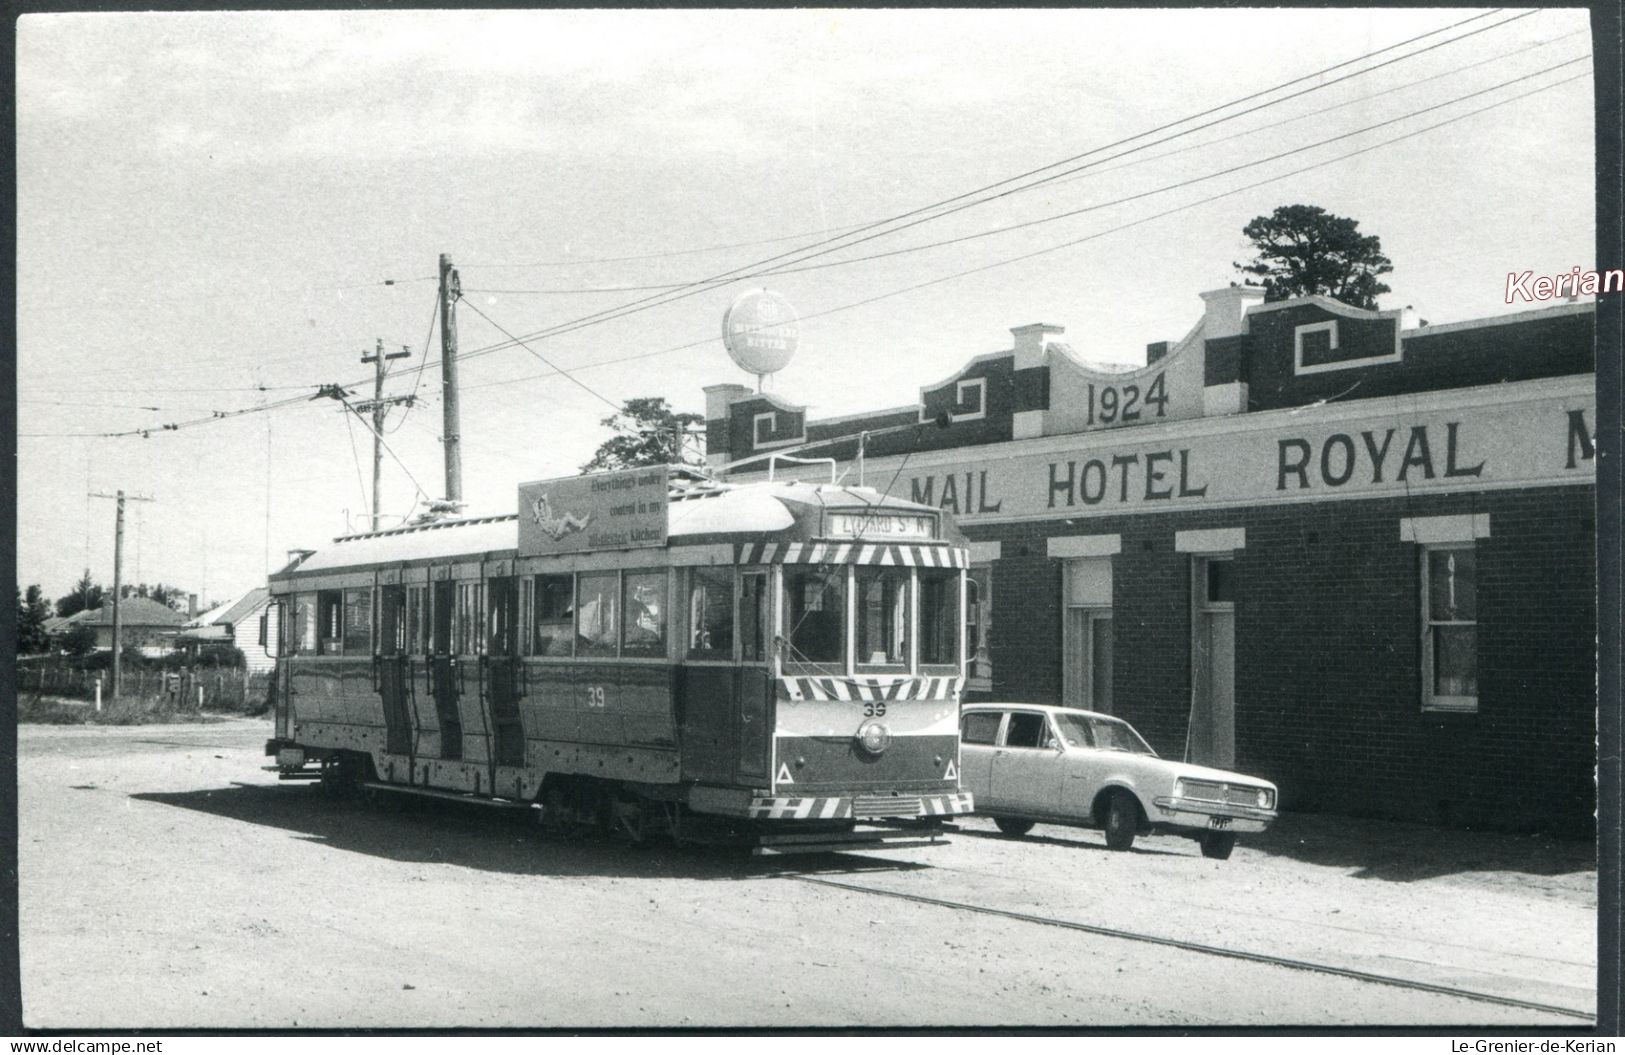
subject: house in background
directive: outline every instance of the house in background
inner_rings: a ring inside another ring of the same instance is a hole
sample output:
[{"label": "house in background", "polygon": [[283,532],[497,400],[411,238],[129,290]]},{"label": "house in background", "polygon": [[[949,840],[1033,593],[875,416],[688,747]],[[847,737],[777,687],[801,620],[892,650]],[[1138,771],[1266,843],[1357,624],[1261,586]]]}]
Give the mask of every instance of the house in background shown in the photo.
[{"label": "house in background", "polygon": [[[264,586],[253,589],[186,622],[177,635],[175,644],[186,651],[194,659],[212,649],[237,648],[243,653],[248,671],[255,673],[270,671],[274,666],[274,659],[265,646],[268,640],[273,640],[277,629],[269,612],[269,591]],[[261,631],[266,620],[270,620],[269,637]]]},{"label": "house in background", "polygon": [[[177,635],[187,616],[162,604],[143,597],[126,597],[120,603],[121,634],[125,648],[136,648],[148,656],[161,656],[172,650]],[[97,651],[112,649],[113,609],[110,603],[100,608],[82,611],[68,617],[55,630],[59,635],[78,625],[88,625],[95,630]]]}]

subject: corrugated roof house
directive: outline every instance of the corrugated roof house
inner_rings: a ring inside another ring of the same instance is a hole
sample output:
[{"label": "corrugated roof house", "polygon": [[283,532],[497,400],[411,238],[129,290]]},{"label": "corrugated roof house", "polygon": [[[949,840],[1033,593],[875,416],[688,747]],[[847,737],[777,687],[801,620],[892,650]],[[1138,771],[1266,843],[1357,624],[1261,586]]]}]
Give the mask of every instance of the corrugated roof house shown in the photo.
[{"label": "corrugated roof house", "polygon": [[[236,647],[243,653],[248,669],[253,672],[268,671],[274,666],[274,659],[262,643],[261,622],[268,614],[269,590],[263,586],[254,588],[237,598],[214,608],[185,623],[177,637],[176,644],[195,656],[208,648]],[[269,631],[273,636],[276,631],[274,622]]]}]

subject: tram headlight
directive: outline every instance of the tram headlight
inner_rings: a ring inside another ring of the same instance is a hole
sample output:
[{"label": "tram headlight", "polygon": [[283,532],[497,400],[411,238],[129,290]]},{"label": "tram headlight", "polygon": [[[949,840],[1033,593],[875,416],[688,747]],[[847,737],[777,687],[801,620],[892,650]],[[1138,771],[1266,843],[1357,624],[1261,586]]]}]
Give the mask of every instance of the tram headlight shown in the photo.
[{"label": "tram headlight", "polygon": [[886,750],[890,743],[891,735],[886,726],[877,721],[869,721],[860,727],[857,736],[859,746],[867,753],[878,756]]}]

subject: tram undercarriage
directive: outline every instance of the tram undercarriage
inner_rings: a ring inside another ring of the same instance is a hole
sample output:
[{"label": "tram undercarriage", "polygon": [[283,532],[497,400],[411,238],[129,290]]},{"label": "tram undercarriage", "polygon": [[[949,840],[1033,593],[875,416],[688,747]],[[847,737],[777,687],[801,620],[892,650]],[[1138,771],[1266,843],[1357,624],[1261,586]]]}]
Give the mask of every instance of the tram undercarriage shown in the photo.
[{"label": "tram undercarriage", "polygon": [[277,739],[267,742],[265,755],[278,757],[280,764],[263,767],[287,782],[316,782],[333,798],[369,794],[402,795],[498,808],[536,810],[540,829],[549,836],[565,838],[612,837],[640,846],[663,842],[682,847],[745,847],[758,856],[945,845],[947,832],[941,813],[911,818],[839,817],[790,820],[696,811],[686,800],[690,789],[675,786],[645,785],[566,773],[545,774],[535,802],[391,783],[380,779],[370,755],[359,751],[299,748]]}]

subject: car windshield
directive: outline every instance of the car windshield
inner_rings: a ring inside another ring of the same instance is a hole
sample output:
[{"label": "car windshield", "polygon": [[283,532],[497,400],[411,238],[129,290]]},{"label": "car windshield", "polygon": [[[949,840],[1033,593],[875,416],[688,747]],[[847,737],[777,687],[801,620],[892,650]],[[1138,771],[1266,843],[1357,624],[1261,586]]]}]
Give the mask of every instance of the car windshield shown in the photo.
[{"label": "car windshield", "polygon": [[1155,752],[1127,723],[1116,719],[1061,712],[1054,712],[1063,739],[1068,747],[1121,751],[1154,756]]}]

